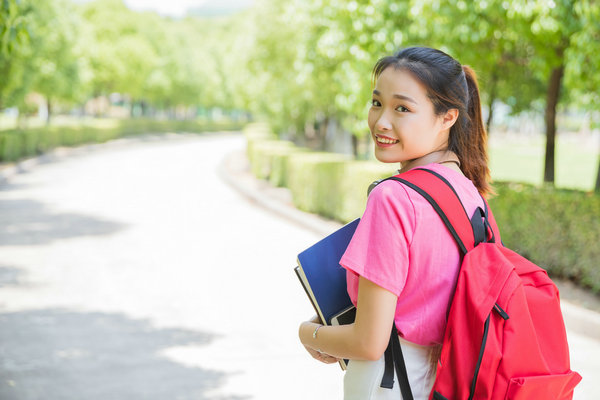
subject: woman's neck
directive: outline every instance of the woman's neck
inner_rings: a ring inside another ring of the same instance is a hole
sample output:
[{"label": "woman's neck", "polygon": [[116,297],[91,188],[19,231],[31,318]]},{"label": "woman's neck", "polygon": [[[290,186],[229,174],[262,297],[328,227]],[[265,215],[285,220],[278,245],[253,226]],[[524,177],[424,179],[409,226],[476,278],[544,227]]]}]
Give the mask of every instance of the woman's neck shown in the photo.
[{"label": "woman's neck", "polygon": [[439,150],[425,155],[416,159],[411,160],[401,163],[401,168],[399,172],[402,173],[416,167],[422,166],[433,163],[445,163],[445,165],[461,173],[459,166],[460,166],[460,162],[457,155],[453,152],[449,150]]}]

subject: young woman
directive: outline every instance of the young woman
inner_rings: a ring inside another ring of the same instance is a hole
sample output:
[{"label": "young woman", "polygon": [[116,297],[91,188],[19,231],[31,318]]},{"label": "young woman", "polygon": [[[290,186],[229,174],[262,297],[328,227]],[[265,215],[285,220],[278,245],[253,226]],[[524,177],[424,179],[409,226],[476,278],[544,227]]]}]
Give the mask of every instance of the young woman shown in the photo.
[{"label": "young woman", "polygon": [[[395,181],[385,181],[373,189],[368,198],[366,209],[353,238],[340,263],[347,271],[348,292],[358,311],[354,324],[339,326],[321,326],[316,319],[302,323],[299,329],[299,339],[313,357],[325,363],[333,363],[343,358],[350,360],[344,380],[344,399],[401,399],[398,383],[392,390],[380,387],[384,366],[383,355],[388,343],[393,322],[398,330],[414,399],[427,399],[431,390],[446,323],[446,315],[459,271],[460,255],[457,245],[430,204],[416,192]],[[375,157],[383,163],[399,163],[402,172],[418,167],[431,169],[445,177],[455,188],[469,215],[483,205],[482,197],[490,192],[486,147],[486,133],[483,126],[478,86],[473,70],[441,51],[423,47],[411,47],[379,60],[373,69],[374,87],[368,123],[375,146]]]}]

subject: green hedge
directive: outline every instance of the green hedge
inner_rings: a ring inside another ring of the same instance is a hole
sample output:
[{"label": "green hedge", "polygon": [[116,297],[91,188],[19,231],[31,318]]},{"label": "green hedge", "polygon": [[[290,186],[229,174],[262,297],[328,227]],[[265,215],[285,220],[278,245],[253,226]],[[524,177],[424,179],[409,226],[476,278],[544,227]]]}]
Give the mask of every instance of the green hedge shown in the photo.
[{"label": "green hedge", "polygon": [[[580,191],[555,189],[548,187],[539,188],[531,185],[500,182],[494,185],[498,195],[489,201],[499,224],[504,244],[548,270],[552,276],[570,279],[600,295],[600,196]],[[366,201],[366,192],[370,182],[395,174],[392,166],[372,161],[356,161],[339,154],[312,152],[287,142],[277,142],[267,127],[248,126],[246,133],[248,140],[248,155],[253,171],[258,178],[269,180],[273,185],[289,187],[295,206],[302,210],[322,215],[343,222],[347,222],[362,215]]]},{"label": "green hedge", "polygon": [[210,131],[240,129],[242,125],[234,123],[216,123],[188,120],[179,121],[169,120],[134,119],[128,120],[108,120],[96,120],[92,122],[73,126],[52,126],[19,130],[19,129],[0,131],[0,162],[10,162],[37,155],[59,146],[73,146],[88,143],[100,143],[121,137],[146,133],[183,132],[189,132],[196,133]]},{"label": "green hedge", "polygon": [[348,158],[342,155],[322,152],[298,152],[288,155],[286,166],[287,176],[285,180],[291,192],[294,203],[299,209],[319,214],[330,218],[339,219],[337,212],[337,205],[330,200],[338,198],[344,165],[348,162]]},{"label": "green hedge", "polygon": [[600,295],[600,196],[580,191],[559,189],[514,183],[496,183],[495,188],[498,195],[489,201],[499,225],[504,244],[546,269],[551,275],[570,279]]}]

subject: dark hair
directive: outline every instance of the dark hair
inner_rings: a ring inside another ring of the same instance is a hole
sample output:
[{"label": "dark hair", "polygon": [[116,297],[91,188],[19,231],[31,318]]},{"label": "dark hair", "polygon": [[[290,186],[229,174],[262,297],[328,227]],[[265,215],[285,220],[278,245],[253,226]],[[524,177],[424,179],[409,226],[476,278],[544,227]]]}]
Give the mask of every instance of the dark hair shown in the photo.
[{"label": "dark hair", "polygon": [[425,85],[428,97],[432,101],[436,115],[444,114],[450,109],[458,109],[459,115],[455,123],[450,129],[448,149],[457,154],[461,164],[461,170],[474,184],[481,194],[485,196],[492,193],[486,145],[487,137],[482,118],[479,90],[475,72],[468,66],[463,66],[453,58],[440,50],[424,47],[410,47],[399,51],[395,55],[382,58],[377,62],[373,70],[373,81],[377,80],[381,73],[390,66],[408,71],[417,79]]}]

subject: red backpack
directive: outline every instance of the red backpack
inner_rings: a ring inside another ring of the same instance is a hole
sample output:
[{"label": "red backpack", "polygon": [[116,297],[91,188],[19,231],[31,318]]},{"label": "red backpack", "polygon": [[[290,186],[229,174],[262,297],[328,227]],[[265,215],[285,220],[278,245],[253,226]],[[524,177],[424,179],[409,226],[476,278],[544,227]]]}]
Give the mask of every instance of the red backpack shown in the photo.
[{"label": "red backpack", "polygon": [[[469,218],[458,196],[448,181],[433,171],[425,169],[415,169],[390,178],[399,181],[415,190],[428,200],[440,216],[455,239],[464,255],[455,292],[450,306],[441,354],[430,400],[464,400],[468,399],[513,400],[531,399],[560,400],[572,399],[574,388],[582,378],[579,374],[571,370],[566,332],[560,308],[558,289],[544,270],[501,244],[500,235],[491,211],[484,200],[485,210],[478,209],[473,217]],[[399,345],[390,343],[390,351],[386,351],[386,372],[389,388],[389,374],[393,385],[393,368],[394,362],[404,400],[413,400]]]}]

